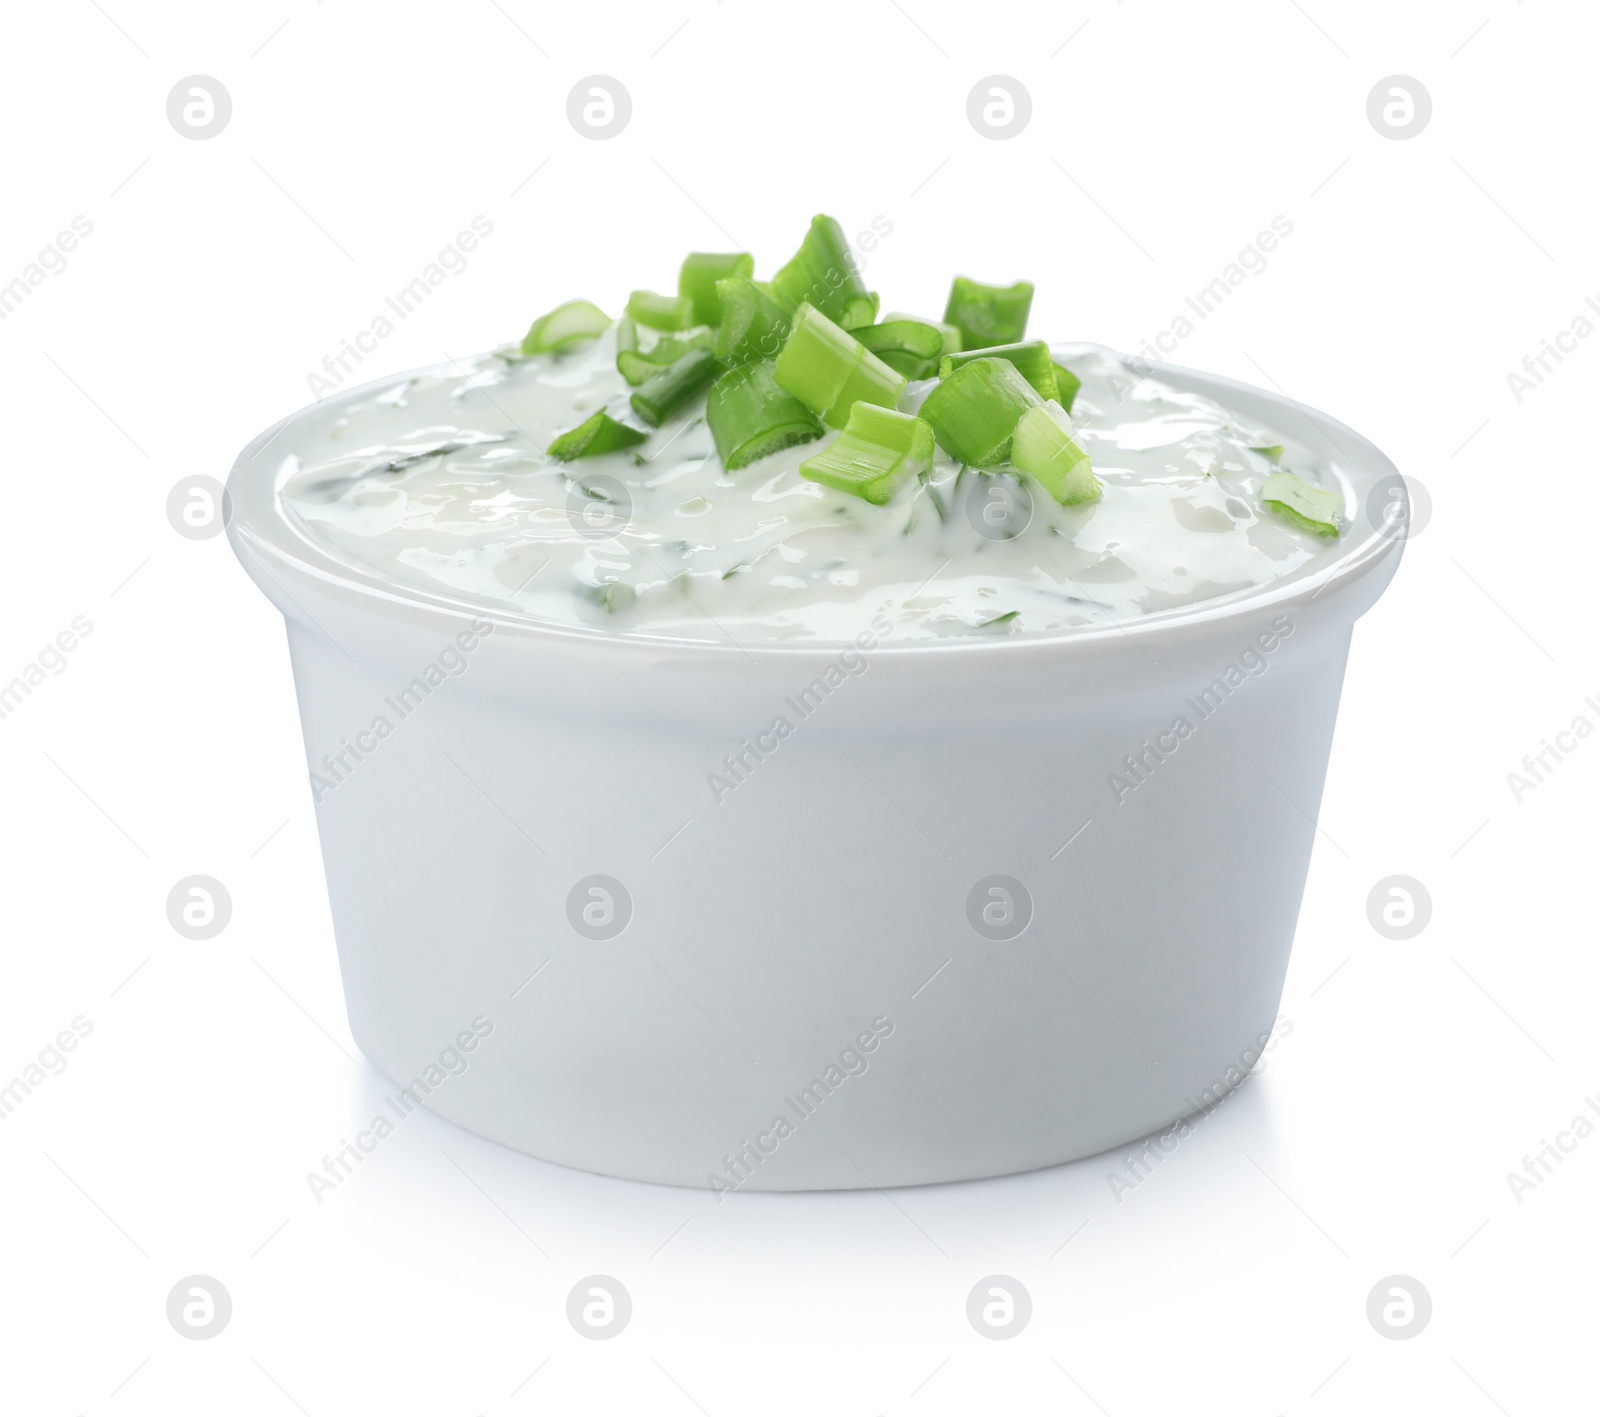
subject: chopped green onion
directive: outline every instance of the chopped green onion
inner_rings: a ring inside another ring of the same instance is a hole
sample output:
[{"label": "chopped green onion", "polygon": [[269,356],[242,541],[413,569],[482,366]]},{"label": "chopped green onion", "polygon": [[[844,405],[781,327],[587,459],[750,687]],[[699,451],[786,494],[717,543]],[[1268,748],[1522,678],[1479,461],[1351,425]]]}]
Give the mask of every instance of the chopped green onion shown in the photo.
[{"label": "chopped green onion", "polygon": [[659,362],[651,357],[661,346],[657,345],[648,355],[635,351],[619,351],[615,365],[630,387],[639,388],[689,351],[683,348]]},{"label": "chopped green onion", "polygon": [[630,385],[637,387],[694,349],[712,348],[713,332],[709,328],[699,327],[675,336],[663,335],[647,348],[640,347],[637,324],[626,317],[618,322],[616,367]]},{"label": "chopped green onion", "polygon": [[715,253],[693,252],[686,256],[680,268],[678,283],[678,295],[691,301],[694,313],[693,323],[715,326],[722,322],[721,305],[717,284],[721,280],[735,277],[748,279],[753,273],[754,259],[749,253]]},{"label": "chopped green onion", "polygon": [[1042,399],[1055,399],[1058,395],[1054,363],[1047,344],[1040,340],[981,348],[944,356],[940,362],[939,373],[941,378],[948,377],[953,369],[981,357],[1002,358],[1013,364]]},{"label": "chopped green onion", "polygon": [[1013,436],[1023,414],[1043,401],[1010,361],[982,356],[955,369],[930,391],[919,412],[931,426],[941,447],[962,462],[982,469],[1002,462],[1011,452]]},{"label": "chopped green onion", "polygon": [[630,387],[639,387],[694,349],[707,347],[699,343],[675,339],[660,341],[648,351],[620,351],[617,358],[617,367]]},{"label": "chopped green onion", "polygon": [[1345,510],[1344,500],[1339,493],[1310,484],[1291,473],[1281,471],[1270,474],[1263,484],[1261,498],[1264,506],[1277,513],[1297,529],[1325,538],[1338,537]]},{"label": "chopped green onion", "polygon": [[1062,506],[1071,506],[1097,501],[1102,494],[1102,488],[1093,471],[1088,454],[1072,439],[1073,427],[1067,412],[1058,401],[1049,400],[1024,412],[1017,424],[1010,456],[1013,464],[1033,478]]},{"label": "chopped green onion", "polygon": [[716,289],[721,311],[721,319],[717,329],[714,350],[719,362],[734,365],[775,358],[790,330],[790,314],[760,285],[745,277],[731,277],[717,282]]},{"label": "chopped green onion", "polygon": [[1258,454],[1275,463],[1280,460],[1284,450],[1283,445],[1270,445],[1272,446],[1253,447],[1248,450]]},{"label": "chopped green onion", "polygon": [[825,214],[815,216],[797,254],[771,279],[773,297],[791,313],[804,302],[816,308],[846,330],[871,324],[877,315],[878,296],[867,291],[839,222]]},{"label": "chopped green onion", "polygon": [[561,462],[601,455],[634,446],[645,441],[647,434],[612,418],[602,409],[576,427],[558,436],[548,447],[547,454]]},{"label": "chopped green onion", "polygon": [[923,475],[931,466],[935,448],[932,429],[922,418],[860,401],[853,406],[847,425],[834,442],[799,467],[801,477],[857,496],[878,506],[887,503],[906,480]]},{"label": "chopped green onion", "polygon": [[962,348],[961,331],[954,325],[930,318],[898,312],[889,312],[884,315],[880,323],[885,324],[901,321],[910,321],[932,326],[940,331],[943,337],[943,346],[939,354],[946,355],[960,352]]},{"label": "chopped green onion", "polygon": [[821,437],[823,428],[812,413],[798,398],[782,389],[774,380],[772,360],[743,365],[725,372],[714,384],[707,399],[707,422],[725,469],[735,471],[774,452]]},{"label": "chopped green onion", "polygon": [[1070,413],[1076,396],[1081,386],[1081,379],[1058,362],[1054,367],[1057,390],[1057,399],[1065,411]]},{"label": "chopped green onion", "polygon": [[709,388],[718,371],[717,361],[708,349],[694,349],[645,382],[630,398],[630,405],[638,416],[653,427],[658,427],[673,413]]},{"label": "chopped green onion", "polygon": [[939,329],[929,323],[906,319],[879,323],[853,331],[861,343],[890,367],[910,379],[932,378],[938,371],[938,360],[945,342]]},{"label": "chopped green onion", "polygon": [[664,296],[648,290],[635,290],[630,295],[625,311],[626,316],[640,324],[657,330],[672,331],[687,329],[698,323],[711,323],[696,321],[694,301],[685,296]]},{"label": "chopped green onion", "polygon": [[599,336],[611,323],[610,318],[590,301],[578,299],[564,303],[535,320],[521,343],[520,352],[524,355],[561,352],[577,344]]},{"label": "chopped green onion", "polygon": [[1020,281],[1008,286],[992,286],[957,275],[953,282],[943,319],[960,330],[963,351],[1018,342],[1024,338],[1034,287],[1030,282]]},{"label": "chopped green onion", "polygon": [[778,384],[793,394],[832,428],[844,427],[857,400],[892,408],[906,388],[907,379],[870,352],[859,340],[804,301],[795,311],[792,330],[776,360],[774,376]]},{"label": "chopped green onion", "polygon": [[847,330],[869,327],[875,322],[881,299],[877,292],[869,292],[864,303],[853,300],[840,315],[839,324]]},{"label": "chopped green onion", "polygon": [[617,613],[631,608],[637,601],[637,592],[631,585],[618,581],[611,581],[599,586],[576,585],[577,593],[607,613]]}]

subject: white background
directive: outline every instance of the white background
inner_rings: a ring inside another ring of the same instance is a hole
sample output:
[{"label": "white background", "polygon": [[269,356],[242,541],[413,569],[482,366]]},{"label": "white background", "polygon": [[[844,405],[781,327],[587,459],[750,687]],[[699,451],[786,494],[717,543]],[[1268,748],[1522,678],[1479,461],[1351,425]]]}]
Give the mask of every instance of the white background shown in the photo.
[{"label": "white background", "polygon": [[[196,3],[66,0],[6,10],[4,284],[79,213],[94,232],[0,324],[6,459],[0,680],[19,672],[78,614],[94,630],[0,727],[7,881],[0,1082],[82,1014],[94,1031],[1,1125],[0,1409],[21,1414],[506,1414],[530,1412],[1247,1414],[1576,1411],[1591,1404],[1600,1136],[1517,1201],[1505,1178],[1600,1093],[1593,1015],[1593,805],[1600,741],[1586,743],[1518,803],[1505,775],[1600,695],[1592,604],[1597,338],[1517,402],[1505,376],[1600,295],[1594,182],[1596,14],[1582,4],[1070,1],[1054,6],[672,0],[656,5]],[[792,251],[813,211],[894,223],[868,274],[887,307],[937,313],[951,272],[1038,282],[1033,332],[1137,348],[1280,213],[1294,232],[1175,358],[1287,392],[1359,428],[1433,497],[1388,596],[1359,625],[1282,1016],[1293,1024],[1265,1068],[1132,1194],[1112,1195],[1109,1156],[1008,1180],[897,1192],[731,1198],[596,1178],[524,1158],[422,1116],[318,1205],[304,1176],[374,1111],[384,1084],[348,1038],[281,623],[218,540],[180,539],[163,512],[174,482],[225,470],[251,435],[308,399],[307,378],[479,213],[494,233],[362,369],[363,378],[489,347],[559,300],[584,294],[615,310],[633,285],[669,289],[682,252],[742,245],[768,273]],[[167,925],[167,891],[193,872],[223,880],[235,905],[223,935],[194,944]],[[588,1342],[565,1319],[568,1289],[597,1272],[629,1287],[634,1319],[614,1341]],[[985,1341],[964,1316],[971,1285],[998,1272],[1029,1288],[1034,1318],[1016,1339]],[[1368,890],[1394,872],[1426,883],[1434,916],[1415,940],[1386,941],[1367,922]],[[566,121],[568,89],[597,72],[628,87],[634,117],[613,141],[586,141]],[[235,1309],[219,1337],[189,1342],[164,1316],[173,1283],[196,1272],[222,1281]],[[966,119],[968,90],[999,73],[1032,92],[1032,123],[1011,141],[985,140]],[[1394,142],[1368,124],[1368,90],[1394,73],[1419,78],[1435,106],[1420,136]],[[1435,1305],[1424,1333],[1392,1342],[1367,1322],[1367,1293],[1387,1275],[1415,1276]],[[167,122],[167,92],[192,73],[221,80],[234,114],[218,137],[191,142]]]}]

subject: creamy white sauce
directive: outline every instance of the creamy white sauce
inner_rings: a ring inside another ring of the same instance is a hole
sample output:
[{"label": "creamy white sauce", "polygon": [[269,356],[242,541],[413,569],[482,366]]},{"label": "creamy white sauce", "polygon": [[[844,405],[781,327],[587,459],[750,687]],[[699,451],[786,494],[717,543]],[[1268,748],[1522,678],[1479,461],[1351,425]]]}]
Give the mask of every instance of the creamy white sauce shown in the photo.
[{"label": "creamy white sauce", "polygon": [[[1211,400],[1130,373],[1112,352],[1084,344],[1057,346],[1057,357],[1084,381],[1071,412],[1105,492],[1098,504],[1066,510],[1013,473],[986,479],[939,453],[930,476],[881,508],[801,479],[797,468],[836,435],[784,451],[731,474],[723,470],[705,421],[703,397],[633,450],[563,464],[545,456],[550,441],[601,408],[632,423],[610,333],[569,355],[521,360],[484,354],[448,377],[403,377],[303,439],[278,472],[283,513],[326,551],[397,582],[542,620],[680,640],[845,642],[884,615],[896,639],[1061,634],[1265,586],[1338,553],[1338,546],[1292,528],[1259,505],[1259,488],[1274,464],[1251,448],[1286,444],[1283,467],[1335,489],[1340,482],[1279,432],[1246,423]],[[900,407],[915,411],[934,380],[910,386]]]}]

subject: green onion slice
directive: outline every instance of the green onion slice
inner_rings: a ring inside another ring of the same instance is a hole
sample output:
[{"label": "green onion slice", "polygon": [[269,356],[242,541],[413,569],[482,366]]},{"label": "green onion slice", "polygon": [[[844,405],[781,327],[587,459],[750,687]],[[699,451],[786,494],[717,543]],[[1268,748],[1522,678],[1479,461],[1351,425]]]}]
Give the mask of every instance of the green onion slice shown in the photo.
[{"label": "green onion slice", "polygon": [[1063,366],[1058,363],[1054,365],[1058,401],[1066,412],[1070,413],[1076,396],[1081,386],[1081,379]]},{"label": "green onion slice", "polygon": [[808,303],[802,302],[795,311],[792,330],[777,358],[773,374],[778,384],[800,400],[832,428],[844,427],[852,409],[857,400],[892,408],[906,389],[907,378],[882,361],[853,336]]},{"label": "green onion slice", "polygon": [[615,420],[602,409],[576,427],[558,436],[548,447],[547,454],[561,462],[601,455],[635,446],[645,441],[648,434]]},{"label": "green onion slice", "polygon": [[521,343],[520,352],[524,355],[560,352],[598,336],[611,324],[610,318],[590,301],[580,299],[564,303],[535,320]]},{"label": "green onion slice", "polygon": [[631,395],[630,406],[641,419],[653,427],[658,427],[675,412],[709,388],[718,371],[717,361],[709,350],[695,348],[649,379]]},{"label": "green onion slice", "polygon": [[718,360],[724,364],[735,365],[775,358],[790,330],[790,314],[761,286],[746,277],[730,277],[716,282],[716,290],[721,312],[714,348]]},{"label": "green onion slice", "polygon": [[712,348],[714,333],[710,328],[700,327],[674,335],[661,335],[651,346],[643,347],[640,343],[637,324],[625,317],[618,322],[616,367],[630,385],[637,387],[693,350]]},{"label": "green onion slice", "polygon": [[939,376],[947,378],[953,369],[978,358],[988,357],[1005,359],[1013,365],[1043,399],[1057,399],[1058,393],[1055,366],[1048,345],[1039,340],[969,350],[945,356],[940,361]]},{"label": "green onion slice", "polygon": [[717,285],[723,279],[748,278],[753,274],[754,264],[753,255],[744,252],[730,253],[693,252],[686,256],[680,268],[678,283],[678,295],[691,301],[694,315],[693,323],[714,326],[722,323],[721,303]]},{"label": "green onion slice", "polygon": [[939,329],[928,323],[906,319],[883,322],[853,331],[863,345],[893,369],[911,379],[932,378],[938,371],[938,361],[943,349],[944,339]]},{"label": "green onion slice", "polygon": [[851,411],[847,425],[832,444],[799,466],[802,478],[860,497],[876,506],[886,504],[909,478],[920,477],[931,468],[934,451],[933,429],[920,417],[858,401]]},{"label": "green onion slice", "polygon": [[1269,475],[1263,485],[1261,495],[1263,505],[1281,516],[1297,529],[1325,538],[1337,538],[1345,511],[1344,499],[1339,493],[1315,486],[1288,472],[1279,471]]},{"label": "green onion slice", "polygon": [[720,376],[712,387],[707,402],[707,422],[723,465],[730,473],[777,451],[821,437],[823,428],[814,415],[800,400],[776,384],[773,360],[737,366]]},{"label": "green onion slice", "polygon": [[849,330],[870,327],[876,319],[880,302],[880,298],[877,292],[869,292],[864,303],[852,300],[841,314],[839,319],[840,327]]},{"label": "green onion slice", "polygon": [[1073,440],[1073,426],[1065,408],[1056,400],[1048,400],[1024,412],[1016,426],[1010,458],[1014,465],[1034,479],[1062,506],[1073,506],[1097,501],[1102,494],[1102,487],[1093,471],[1088,454]]},{"label": "green onion slice", "polygon": [[885,324],[902,321],[909,321],[932,326],[940,331],[943,338],[943,346],[940,352],[942,356],[962,351],[962,339],[960,330],[954,325],[930,318],[899,312],[889,312],[884,315],[880,323]]},{"label": "green onion slice", "polygon": [[1035,286],[1031,282],[1020,281],[1008,286],[987,285],[958,275],[953,282],[944,315],[944,321],[957,327],[961,334],[963,351],[1020,342],[1024,337]]},{"label": "green onion slice", "polygon": [[846,330],[871,324],[877,315],[878,295],[868,292],[855,262],[854,254],[837,220],[821,214],[815,216],[797,254],[771,279],[773,297],[791,313],[803,303],[810,304]]},{"label": "green onion slice", "polygon": [[632,387],[639,387],[691,351],[705,346],[689,341],[672,339],[660,341],[648,351],[619,351],[616,363],[626,382]]},{"label": "green onion slice", "polygon": [[701,322],[696,320],[694,302],[686,296],[666,296],[647,290],[634,290],[630,295],[625,311],[627,317],[641,325],[664,331],[677,331],[687,329]]},{"label": "green onion slice", "polygon": [[1284,450],[1283,445],[1269,445],[1271,446],[1253,447],[1248,450],[1265,457],[1270,461],[1275,463],[1280,461]]},{"label": "green onion slice", "polygon": [[921,416],[931,425],[939,445],[960,461],[982,469],[1004,461],[1011,451],[1013,437],[1022,414],[1044,402],[1011,362],[1002,358],[980,357],[956,368],[930,391],[921,408]]}]

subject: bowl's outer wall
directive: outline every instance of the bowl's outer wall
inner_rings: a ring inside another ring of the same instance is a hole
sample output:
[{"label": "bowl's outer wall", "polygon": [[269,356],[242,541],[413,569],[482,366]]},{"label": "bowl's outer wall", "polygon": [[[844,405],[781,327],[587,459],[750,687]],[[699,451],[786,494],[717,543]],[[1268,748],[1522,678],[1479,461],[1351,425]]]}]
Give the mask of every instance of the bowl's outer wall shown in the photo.
[{"label": "bowl's outer wall", "polygon": [[[803,720],[793,707],[812,675],[799,667],[728,660],[691,670],[668,654],[538,670],[556,652],[490,635],[463,658],[468,665],[401,720],[399,691],[441,648],[419,631],[413,670],[352,659],[321,633],[291,622],[290,640],[310,765],[330,781],[323,759],[382,716],[394,730],[319,797],[319,822],[352,1031],[363,1050],[397,1085],[411,1082],[478,1017],[494,1025],[461,1072],[432,1089],[426,1104],[469,1129],[540,1157],[607,1174],[698,1186],[784,1116],[796,1127],[743,1183],[761,1189],[909,1184],[997,1174],[1069,1160],[1147,1133],[1192,1110],[1247,1071],[1274,1020],[1307,869],[1353,616],[1347,593],[1278,617],[1241,618],[1151,659],[1136,647],[1017,674],[977,658],[960,674],[878,653]],[[968,923],[968,891],[994,873],[1020,879],[1033,899],[1032,923],[1013,941],[988,941]],[[624,882],[633,918],[618,939],[591,942],[568,923],[568,892],[594,873]],[[812,1116],[788,1104],[877,1021],[894,1029]],[[719,802],[707,776],[781,715],[795,730]],[[1119,803],[1109,777],[1182,715],[1194,730]],[[1263,665],[1202,720],[1199,692],[1240,660]],[[1259,633],[1277,642],[1270,652],[1244,656]]]}]

